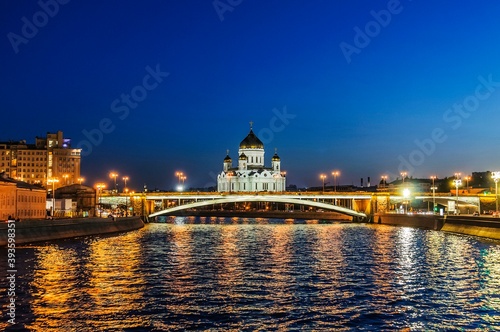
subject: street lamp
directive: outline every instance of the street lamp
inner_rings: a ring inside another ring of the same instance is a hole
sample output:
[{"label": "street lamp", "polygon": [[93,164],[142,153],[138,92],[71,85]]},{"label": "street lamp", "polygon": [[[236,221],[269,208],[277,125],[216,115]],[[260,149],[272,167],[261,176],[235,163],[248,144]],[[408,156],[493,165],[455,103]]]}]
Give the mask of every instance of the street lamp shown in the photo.
[{"label": "street lamp", "polygon": [[407,172],[402,172],[400,173],[402,177],[402,183],[404,186],[404,180],[407,175]]},{"label": "street lamp", "polygon": [[77,179],[80,185],[82,185],[82,183],[85,179],[82,177],[80,177]]},{"label": "street lamp", "polygon": [[384,175],[382,176],[381,176],[383,188],[386,188],[387,183],[386,182],[386,181],[388,177],[389,176]]},{"label": "street lamp", "polygon": [[[453,181],[456,187],[456,201],[455,212],[457,215],[458,207],[458,187],[462,185],[462,180],[457,178],[458,179],[454,179]],[[456,173],[455,175],[457,176],[457,174],[460,175],[460,173]]]},{"label": "street lamp", "polygon": [[494,179],[495,185],[495,192],[496,210],[494,211],[498,212],[499,210],[498,192],[498,182],[500,179],[500,171],[494,171],[496,172],[492,172],[492,178]]},{"label": "street lamp", "polygon": [[322,178],[323,186],[323,193],[325,190],[325,183],[326,175],[322,174],[320,176],[321,180]]},{"label": "street lamp", "polygon": [[471,179],[471,178],[470,176],[466,176],[465,175],[464,180],[466,180],[466,188],[468,194],[469,192],[469,184],[468,184]]},{"label": "street lamp", "polygon": [[436,176],[432,176],[430,177],[432,181],[432,186],[431,188],[433,192],[433,212],[436,212],[436,208],[435,195],[435,190],[436,188],[434,184],[435,184],[435,182]]},{"label": "street lamp", "polygon": [[102,215],[101,197],[101,195],[102,189],[106,188],[106,185],[103,183],[98,183],[96,184],[98,200],[99,204],[99,217],[103,216]]},{"label": "street lamp", "polygon": [[118,173],[114,172],[112,172],[109,174],[110,178],[114,178],[115,191],[117,194],[117,179]]},{"label": "street lamp", "polygon": [[130,179],[128,178],[130,177],[126,176],[122,178],[124,182],[124,192],[127,191],[128,191],[127,188],[127,181]]},{"label": "street lamp", "polygon": [[125,188],[124,193],[125,191],[126,199],[126,216],[124,217],[128,217],[128,196],[129,198],[128,191],[129,191],[128,188]]},{"label": "street lamp", "polygon": [[181,179],[181,177],[184,175],[183,172],[176,172],[175,174],[177,178],[178,176],[178,182],[180,185]]},{"label": "street lamp", "polygon": [[47,183],[52,183],[52,208],[51,215],[52,219],[54,217],[55,207],[55,183],[59,182],[60,181],[56,178],[49,178],[47,181]]},{"label": "street lamp", "polygon": [[341,175],[340,174],[340,172],[338,171],[334,171],[335,172],[332,172],[333,177],[334,175],[334,192],[336,192],[337,183],[336,180],[337,176]]},{"label": "street lamp", "polygon": [[64,174],[62,177],[64,178],[64,184],[67,185],[67,183],[68,185],[67,180],[69,176],[68,174]]}]

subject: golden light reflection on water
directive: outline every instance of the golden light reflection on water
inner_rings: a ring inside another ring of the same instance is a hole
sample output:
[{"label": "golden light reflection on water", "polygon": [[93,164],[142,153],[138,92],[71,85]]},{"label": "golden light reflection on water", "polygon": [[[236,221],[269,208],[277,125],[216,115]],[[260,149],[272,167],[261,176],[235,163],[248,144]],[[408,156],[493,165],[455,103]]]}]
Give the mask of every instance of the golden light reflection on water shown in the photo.
[{"label": "golden light reflection on water", "polygon": [[37,248],[37,257],[38,263],[31,286],[33,290],[33,312],[35,320],[27,326],[32,331],[45,331],[52,327],[64,327],[64,331],[79,331],[84,326],[97,326],[119,328],[141,326],[141,322],[132,317],[115,320],[119,316],[127,317],[127,313],[131,310],[140,310],[144,304],[139,299],[143,298],[144,280],[138,271],[141,258],[139,243],[134,240],[135,235],[124,235],[120,237],[114,237],[99,239],[86,244],[84,250],[78,250],[55,246],[50,246]]},{"label": "golden light reflection on water", "polygon": [[70,331],[91,330],[125,330],[130,329],[239,331],[244,330],[337,330],[378,322],[368,330],[435,330],[457,328],[468,330],[484,330],[485,326],[500,327],[500,246],[481,244],[473,238],[432,231],[381,225],[343,224],[273,224],[266,220],[240,219],[236,225],[229,219],[219,222],[218,218],[207,218],[204,222],[216,224],[193,224],[180,217],[175,224],[149,224],[142,231],[58,246],[36,247],[29,305],[33,310],[32,321],[26,326],[35,331],[46,331],[53,327]]},{"label": "golden light reflection on water", "polygon": [[48,328],[59,325],[52,319],[55,317],[62,320],[69,320],[68,327],[71,327],[71,318],[79,300],[73,290],[78,288],[78,270],[74,268],[78,263],[78,253],[73,249],[62,249],[56,246],[50,246],[37,248],[37,254],[38,266],[34,274],[34,278],[31,284],[31,288],[33,293],[33,311],[35,318],[32,324],[27,326],[30,330],[37,331],[44,331]]},{"label": "golden light reflection on water", "polygon": [[128,234],[121,237],[113,237],[91,243],[89,249],[89,258],[84,268],[89,272],[89,281],[88,294],[93,304],[92,311],[99,310],[100,314],[107,316],[114,317],[118,314],[132,310],[139,310],[143,308],[144,302],[140,300],[143,296],[145,282],[143,275],[140,271],[140,265],[142,261],[141,249],[139,244],[135,239],[135,235]]},{"label": "golden light reflection on water", "polygon": [[[218,247],[215,250],[221,261],[221,267],[219,271],[219,277],[216,281],[221,292],[220,296],[221,302],[227,302],[224,308],[224,312],[231,313],[235,312],[235,300],[238,296],[239,293],[238,288],[241,284],[243,279],[241,265],[241,257],[238,244],[238,233],[239,227],[230,225],[219,228],[221,237]],[[227,301],[223,299],[232,299]]]},{"label": "golden light reflection on water", "polygon": [[169,258],[171,266],[170,277],[165,282],[165,286],[168,287],[168,297],[174,297],[175,301],[171,301],[167,303],[165,309],[169,312],[180,315],[190,310],[190,301],[194,296],[196,289],[196,283],[189,271],[193,271],[193,249],[192,244],[193,226],[189,225],[173,225],[168,228],[171,238],[171,250]]}]

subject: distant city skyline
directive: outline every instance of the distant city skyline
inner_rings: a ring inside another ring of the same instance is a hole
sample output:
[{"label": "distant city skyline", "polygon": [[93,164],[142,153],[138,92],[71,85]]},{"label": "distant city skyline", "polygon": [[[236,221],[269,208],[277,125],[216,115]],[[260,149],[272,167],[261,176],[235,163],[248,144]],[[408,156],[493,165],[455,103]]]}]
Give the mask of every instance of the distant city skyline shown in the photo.
[{"label": "distant city skyline", "polygon": [[494,2],[429,3],[405,0],[332,2],[328,1],[302,2],[193,1],[173,2],[147,1],[113,1],[98,3],[55,0],[36,2],[0,2],[2,71],[0,83],[0,105],[3,123],[0,141],[27,140],[60,130],[83,150],[81,172],[88,186],[100,181],[110,182],[110,171],[129,177],[130,188],[175,188],[178,170],[186,173],[185,185],[189,187],[215,186],[227,149],[234,160],[237,156],[238,145],[248,132],[250,120],[266,148],[265,165],[270,166],[275,147],[287,173],[287,183],[301,187],[322,185],[321,173],[333,180],[332,171],[339,171],[338,183],[359,185],[360,178],[376,180],[386,174],[392,182],[403,170],[418,178],[500,170],[499,137],[500,69],[497,63],[500,53],[495,31],[500,31],[500,3]]}]

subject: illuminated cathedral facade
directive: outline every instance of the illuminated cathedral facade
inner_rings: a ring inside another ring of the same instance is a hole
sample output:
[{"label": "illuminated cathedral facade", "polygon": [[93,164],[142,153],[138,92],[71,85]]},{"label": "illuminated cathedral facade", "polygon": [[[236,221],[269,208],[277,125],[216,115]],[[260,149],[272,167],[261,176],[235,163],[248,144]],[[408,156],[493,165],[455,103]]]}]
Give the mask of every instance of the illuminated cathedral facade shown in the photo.
[{"label": "illuminated cathedral facade", "polygon": [[241,141],[238,152],[238,163],[236,167],[233,167],[233,163],[228,151],[223,163],[223,171],[218,175],[217,182],[218,192],[281,192],[285,191],[286,185],[286,172],[281,171],[281,161],[276,151],[271,160],[271,167],[264,167],[264,156],[265,152],[263,143],[253,132],[251,123],[250,131],[248,135]]}]

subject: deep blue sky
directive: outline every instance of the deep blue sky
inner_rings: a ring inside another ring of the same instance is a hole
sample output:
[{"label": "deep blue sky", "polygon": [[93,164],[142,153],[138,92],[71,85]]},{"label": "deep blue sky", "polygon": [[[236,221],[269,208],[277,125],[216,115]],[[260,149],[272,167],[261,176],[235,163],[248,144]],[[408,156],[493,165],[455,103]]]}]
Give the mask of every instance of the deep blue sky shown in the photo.
[{"label": "deep blue sky", "polygon": [[[92,185],[97,179],[108,180],[108,172],[114,170],[131,178],[129,185],[134,188],[171,188],[176,184],[175,171],[181,170],[188,175],[187,185],[200,187],[215,183],[214,175],[220,172],[227,148],[235,162],[239,143],[248,133],[250,120],[254,122],[254,132],[265,142],[267,166],[276,147],[288,176],[288,183],[303,186],[321,185],[319,174],[340,170],[340,183],[358,185],[361,177],[379,180],[382,174],[396,175],[403,169],[418,177],[499,169],[500,107],[500,5],[498,1],[462,1],[458,4],[447,1],[300,1],[218,1],[231,9],[219,14],[211,0],[157,1],[72,1],[60,5],[53,17],[43,14],[41,5],[34,1],[4,1],[0,2],[1,52],[0,77],[1,141],[25,139],[34,143],[34,137],[61,130],[86,152],[82,162],[82,173]],[[85,131],[95,133],[102,120],[110,126],[98,144],[85,145]],[[141,88],[148,68],[164,73],[159,82],[147,80],[148,91]],[[130,107],[119,99],[133,91],[143,100]],[[22,26],[37,20],[39,26],[37,34]],[[341,46],[358,48],[346,58]],[[275,114],[288,113],[284,126]],[[466,103],[462,111],[452,107]],[[370,35],[360,37],[359,30]]]}]

